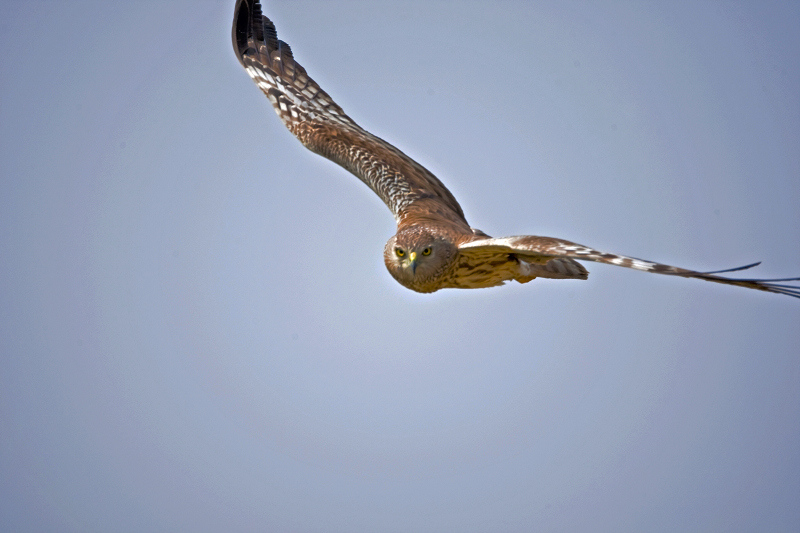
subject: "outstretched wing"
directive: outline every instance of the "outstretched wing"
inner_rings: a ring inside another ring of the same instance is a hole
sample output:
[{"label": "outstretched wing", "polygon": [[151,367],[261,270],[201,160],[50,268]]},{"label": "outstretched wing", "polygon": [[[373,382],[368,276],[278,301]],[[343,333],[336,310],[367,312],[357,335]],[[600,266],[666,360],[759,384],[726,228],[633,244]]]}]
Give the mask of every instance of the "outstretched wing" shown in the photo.
[{"label": "outstretched wing", "polygon": [[501,255],[511,254],[524,261],[532,263],[547,264],[555,259],[570,258],[574,259],[599,262],[654,273],[699,279],[787,295],[800,298],[800,286],[785,284],[790,281],[800,281],[800,277],[776,279],[731,279],[718,274],[752,268],[761,263],[755,263],[740,267],[711,272],[699,272],[640,259],[602,252],[582,245],[555,238],[531,236],[513,236],[511,237],[476,240],[459,246],[459,252],[468,258],[473,255],[478,256],[491,252]]},{"label": "outstretched wing", "polygon": [[272,104],[277,114],[286,126],[308,149],[333,161],[348,170],[370,187],[388,206],[399,223],[411,213],[420,209],[409,209],[415,202],[426,211],[431,211],[452,221],[466,225],[463,211],[454,197],[434,175],[395,147],[361,128],[307,75],[305,69],[295,61],[289,45],[278,39],[274,24],[262,13],[258,0],[237,0],[232,33],[234,48],[241,63]]}]

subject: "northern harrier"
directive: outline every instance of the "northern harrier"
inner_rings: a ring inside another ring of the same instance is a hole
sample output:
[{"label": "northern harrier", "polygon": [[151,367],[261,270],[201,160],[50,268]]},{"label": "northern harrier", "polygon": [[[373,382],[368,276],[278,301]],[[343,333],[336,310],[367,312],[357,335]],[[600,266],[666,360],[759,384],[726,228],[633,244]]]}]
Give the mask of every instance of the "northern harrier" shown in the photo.
[{"label": "northern harrier", "polygon": [[449,190],[431,173],[395,147],[361,128],[307,75],[305,69],[295,61],[289,45],[279,40],[273,23],[263,15],[258,0],[237,0],[232,30],[233,46],[242,65],[271,102],[279,118],[304,146],[342,166],[364,182],[387,204],[397,221],[397,232],[384,247],[384,261],[391,275],[404,287],[427,294],[443,288],[483,288],[501,285],[510,280],[526,283],[538,277],[561,279],[587,279],[588,271],[575,259],[600,262],[654,273],[700,279],[787,295],[800,298],[800,287],[783,283],[800,278],[768,279],[729,279],[718,274],[751,268],[759,263],[713,272],[699,272],[600,251],[560,239],[527,235],[495,238],[469,225],[459,204]]}]

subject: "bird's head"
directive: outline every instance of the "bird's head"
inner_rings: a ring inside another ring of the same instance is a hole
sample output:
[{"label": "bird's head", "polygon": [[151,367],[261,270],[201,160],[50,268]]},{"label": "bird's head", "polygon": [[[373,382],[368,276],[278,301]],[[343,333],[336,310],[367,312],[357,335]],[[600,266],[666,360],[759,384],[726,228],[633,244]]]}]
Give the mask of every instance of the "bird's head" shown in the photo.
[{"label": "bird's head", "polygon": [[384,251],[384,261],[389,272],[401,285],[418,292],[433,292],[441,288],[445,276],[450,273],[457,257],[457,247],[452,241],[423,227],[411,227],[400,231],[387,242]]}]

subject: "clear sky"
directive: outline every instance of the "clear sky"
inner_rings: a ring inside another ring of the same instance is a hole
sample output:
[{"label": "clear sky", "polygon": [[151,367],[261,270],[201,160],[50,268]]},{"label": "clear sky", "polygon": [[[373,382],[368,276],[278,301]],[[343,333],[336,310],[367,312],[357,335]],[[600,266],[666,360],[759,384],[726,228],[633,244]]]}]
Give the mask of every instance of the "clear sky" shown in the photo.
[{"label": "clear sky", "polygon": [[[800,530],[800,301],[782,296],[592,264],[588,282],[539,280],[491,289],[418,295],[399,286],[384,269],[381,249],[394,230],[393,218],[378,198],[347,172],[306,150],[287,132],[233,55],[230,34],[234,1],[11,2],[4,2],[0,39],[0,528],[6,531],[725,531]],[[472,225],[494,236],[528,233],[565,238],[598,248],[706,271],[763,260],[760,277],[800,275],[800,2],[455,2],[425,1],[265,2],[264,9],[307,70],[357,122],[426,165],[454,192]]]}]

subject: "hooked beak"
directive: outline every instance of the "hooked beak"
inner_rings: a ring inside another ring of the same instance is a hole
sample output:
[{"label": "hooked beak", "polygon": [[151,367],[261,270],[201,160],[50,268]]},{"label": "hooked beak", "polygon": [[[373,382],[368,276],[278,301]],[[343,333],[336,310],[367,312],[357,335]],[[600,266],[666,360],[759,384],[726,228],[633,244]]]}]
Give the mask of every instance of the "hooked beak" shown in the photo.
[{"label": "hooked beak", "polygon": [[410,268],[411,266],[412,274],[414,274],[417,266],[417,256],[416,252],[410,252],[409,263]]}]

